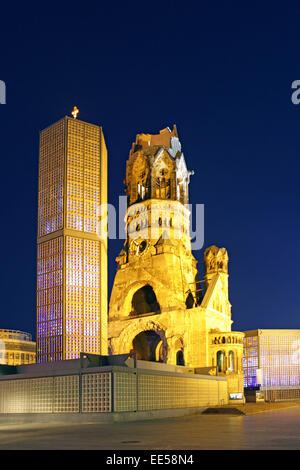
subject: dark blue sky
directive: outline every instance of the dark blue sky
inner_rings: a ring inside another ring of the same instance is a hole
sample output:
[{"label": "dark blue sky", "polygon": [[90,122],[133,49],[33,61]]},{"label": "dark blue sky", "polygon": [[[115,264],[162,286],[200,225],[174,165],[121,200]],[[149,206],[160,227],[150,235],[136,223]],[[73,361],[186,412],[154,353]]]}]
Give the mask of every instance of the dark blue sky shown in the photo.
[{"label": "dark blue sky", "polygon": [[[7,105],[0,105],[1,213],[0,328],[20,329],[35,334],[36,242],[39,131],[69,113],[75,104],[80,110],[80,119],[103,126],[109,153],[109,202],[115,203],[123,192],[126,159],[137,132],[156,133],[161,129],[176,123],[188,167],[195,172],[190,185],[190,203],[205,203],[205,247],[213,244],[226,247],[229,253],[230,294],[234,330],[263,328],[299,328],[300,249],[299,242],[300,107],[291,102],[291,83],[300,78],[300,5],[295,2],[172,2],[45,2],[19,2],[1,7],[1,40],[0,79],[5,81],[7,89]],[[115,272],[115,258],[123,242],[115,241],[109,244],[109,291]],[[194,253],[201,271],[203,250]]]}]

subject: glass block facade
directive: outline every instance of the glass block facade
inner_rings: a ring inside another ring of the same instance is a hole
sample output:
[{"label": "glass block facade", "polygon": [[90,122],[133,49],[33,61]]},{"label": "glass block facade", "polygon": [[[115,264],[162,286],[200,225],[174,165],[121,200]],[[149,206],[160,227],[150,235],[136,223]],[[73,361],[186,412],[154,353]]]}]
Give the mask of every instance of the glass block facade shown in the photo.
[{"label": "glass block facade", "polygon": [[244,387],[254,387],[258,386],[256,369],[261,369],[261,384],[263,389],[280,389],[294,387],[300,387],[300,330],[254,330],[245,332],[243,360],[244,378]]},{"label": "glass block facade", "polygon": [[244,387],[252,387],[257,386],[257,376],[256,372],[259,367],[258,364],[258,336],[244,337],[243,358],[244,384]]},{"label": "glass block facade", "polygon": [[140,411],[164,409],[185,408],[228,403],[228,388],[227,379],[221,378],[193,375],[187,376],[182,374],[166,375],[163,373],[149,373],[139,371],[137,375],[129,371],[122,372],[119,370],[113,373],[114,385],[114,411],[119,412],[140,410]]},{"label": "glass block facade", "polygon": [[107,203],[107,152],[101,127],[66,117],[42,131],[40,136],[38,232],[37,267],[37,362],[46,362],[78,358],[81,352],[100,354],[107,354],[107,241],[99,238],[97,234],[97,217],[99,205]]},{"label": "glass block facade", "polygon": [[60,368],[56,370],[54,365],[49,376],[44,377],[45,372],[50,370],[37,364],[35,369],[22,369],[22,376],[14,375],[6,376],[0,374],[0,413],[97,413],[128,412],[202,407],[228,404],[228,384],[225,378],[192,374],[174,373],[158,371],[154,372],[139,369],[138,373],[127,367],[93,367],[93,372],[76,366],[76,361],[67,361],[72,363],[72,370]]},{"label": "glass block facade", "polygon": [[37,284],[37,335],[38,363],[42,359],[60,360],[62,357],[63,311],[63,235],[45,242],[38,244],[38,253],[37,257],[38,261]]},{"label": "glass block facade", "polygon": [[63,194],[64,172],[64,148],[65,138],[64,134],[65,126],[64,119],[41,132],[40,137],[39,168],[39,183],[38,206],[38,236],[41,237],[63,228]]},{"label": "glass block facade", "polygon": [[112,412],[112,401],[111,397],[112,393],[111,387],[112,377],[112,373],[96,373],[92,374],[84,374],[82,377],[82,412]]},{"label": "glass block facade", "polygon": [[52,377],[36,378],[32,378],[17,380],[9,380],[0,382],[0,411],[4,413],[74,413],[79,412],[79,377],[75,375],[69,376]]}]

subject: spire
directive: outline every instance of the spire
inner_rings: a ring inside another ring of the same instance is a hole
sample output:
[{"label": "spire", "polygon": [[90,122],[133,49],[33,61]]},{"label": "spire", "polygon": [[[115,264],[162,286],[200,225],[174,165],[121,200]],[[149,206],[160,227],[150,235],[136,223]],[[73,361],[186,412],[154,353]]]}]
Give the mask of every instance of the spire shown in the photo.
[{"label": "spire", "polygon": [[207,248],[204,253],[204,257],[203,261],[204,265],[204,276],[206,283],[206,287],[214,276],[218,273],[228,274],[228,254],[226,248],[219,248],[213,245]]}]

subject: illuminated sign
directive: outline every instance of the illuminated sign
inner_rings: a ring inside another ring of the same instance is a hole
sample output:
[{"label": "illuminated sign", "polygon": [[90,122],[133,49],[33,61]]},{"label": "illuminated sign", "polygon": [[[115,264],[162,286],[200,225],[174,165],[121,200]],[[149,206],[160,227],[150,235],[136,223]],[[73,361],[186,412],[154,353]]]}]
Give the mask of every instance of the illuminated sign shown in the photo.
[{"label": "illuminated sign", "polygon": [[243,400],[244,398],[243,393],[230,393],[229,396],[230,400]]}]

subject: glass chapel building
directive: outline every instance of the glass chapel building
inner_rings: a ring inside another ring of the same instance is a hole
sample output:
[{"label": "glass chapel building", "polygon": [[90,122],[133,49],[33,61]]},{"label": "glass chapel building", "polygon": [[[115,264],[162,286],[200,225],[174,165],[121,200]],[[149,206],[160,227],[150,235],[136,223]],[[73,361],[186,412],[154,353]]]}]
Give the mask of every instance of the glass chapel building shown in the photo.
[{"label": "glass chapel building", "polygon": [[103,132],[101,127],[66,116],[40,132],[39,173],[37,260],[37,363],[79,358],[81,352],[107,355],[107,240],[98,238],[97,225],[99,204],[107,204],[107,152]]},{"label": "glass chapel building", "polygon": [[243,355],[244,386],[246,392],[252,388],[259,388],[264,394],[265,400],[296,400],[300,399],[300,330],[276,329],[258,329],[245,332]]}]

